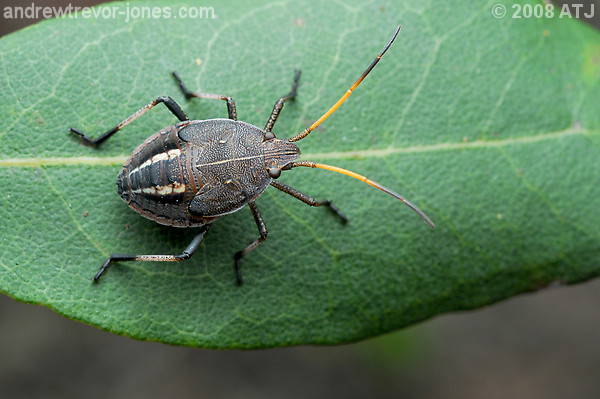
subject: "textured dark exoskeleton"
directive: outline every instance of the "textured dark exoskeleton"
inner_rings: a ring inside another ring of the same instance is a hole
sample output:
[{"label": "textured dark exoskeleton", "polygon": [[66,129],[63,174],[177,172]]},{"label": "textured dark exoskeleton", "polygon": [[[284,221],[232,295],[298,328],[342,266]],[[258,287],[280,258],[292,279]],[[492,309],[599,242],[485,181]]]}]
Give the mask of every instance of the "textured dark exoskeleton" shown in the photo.
[{"label": "textured dark exoskeleton", "polygon": [[300,72],[296,71],[291,91],[277,101],[264,129],[237,120],[235,103],[230,97],[218,94],[190,92],[177,73],[172,72],[186,99],[197,98],[224,100],[227,104],[230,119],[191,120],[171,97],[159,97],[96,139],[92,139],[76,129],[70,129],[90,145],[99,144],[158,104],[163,103],[181,122],[167,127],[150,137],[134,150],[118,175],[118,193],[129,206],[143,216],[160,224],[178,227],[200,227],[200,231],[181,255],[134,255],[112,254],[102,265],[94,280],[98,280],[113,261],[181,261],[189,258],[198,247],[212,222],[222,216],[234,212],[248,204],[261,236],[235,255],[235,267],[238,284],[242,284],[240,259],[266,239],[267,229],[255,203],[256,198],[270,185],[312,206],[328,206],[344,223],[348,220],[329,200],[319,201],[276,180],[282,172],[299,166],[325,169],[354,177],[399,199],[420,215],[430,226],[434,227],[429,218],[415,206],[399,195],[379,184],[353,172],[340,168],[308,161],[297,161],[301,150],[293,143],[304,138],[337,109],[368,74],[394,41],[400,30],[399,25],[392,38],[365,71],[335,105],[309,127],[291,139],[277,139],[272,130],[285,101],[295,98]]}]

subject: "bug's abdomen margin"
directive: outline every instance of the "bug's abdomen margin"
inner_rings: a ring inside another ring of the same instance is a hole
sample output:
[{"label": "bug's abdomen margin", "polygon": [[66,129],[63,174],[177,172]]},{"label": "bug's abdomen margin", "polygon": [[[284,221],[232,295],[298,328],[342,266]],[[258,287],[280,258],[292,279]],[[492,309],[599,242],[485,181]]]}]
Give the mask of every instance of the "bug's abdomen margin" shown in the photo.
[{"label": "bug's abdomen margin", "polygon": [[179,139],[177,132],[190,122],[183,122],[176,125],[168,127],[151,136],[135,149],[119,174],[117,180],[118,192],[122,199],[133,209],[143,216],[160,224],[178,227],[187,227],[203,225],[213,220],[211,218],[199,218],[189,214],[188,210],[189,204],[195,194],[202,186],[202,182],[195,178],[190,169],[189,157],[193,157],[193,149]]}]

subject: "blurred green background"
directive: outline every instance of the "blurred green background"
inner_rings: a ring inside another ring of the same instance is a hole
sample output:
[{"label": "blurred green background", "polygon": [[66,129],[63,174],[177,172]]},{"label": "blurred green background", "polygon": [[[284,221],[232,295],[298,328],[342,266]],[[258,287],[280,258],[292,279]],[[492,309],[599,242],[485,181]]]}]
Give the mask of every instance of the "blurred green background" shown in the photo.
[{"label": "blurred green background", "polygon": [[[20,303],[0,295],[0,398],[59,398],[80,397],[97,398],[219,397],[352,398],[438,397],[449,398],[600,398],[600,346],[597,339],[600,334],[600,281],[596,280],[579,286],[549,288],[539,293],[523,295],[481,310],[441,316],[406,330],[354,344],[337,347],[302,347],[254,351],[214,351],[175,347],[116,336],[62,317],[45,308]],[[33,19],[1,19],[0,36],[37,21]],[[35,6],[91,6],[101,1],[40,1],[35,2]],[[584,21],[600,28],[600,5],[598,1],[579,1],[585,11],[594,3],[595,17]],[[30,3],[2,1],[0,9],[16,5],[25,6]]]}]

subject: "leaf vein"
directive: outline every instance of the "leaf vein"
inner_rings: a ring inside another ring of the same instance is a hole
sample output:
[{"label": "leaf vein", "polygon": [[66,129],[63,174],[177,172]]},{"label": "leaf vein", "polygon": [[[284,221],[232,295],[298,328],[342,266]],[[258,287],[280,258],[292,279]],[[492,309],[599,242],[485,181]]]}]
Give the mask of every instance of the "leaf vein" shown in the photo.
[{"label": "leaf vein", "polygon": [[83,236],[95,247],[98,251],[106,256],[109,254],[103,249],[101,247],[98,242],[93,239],[83,228],[74,215],[71,208],[60,190],[58,190],[49,174],[45,168],[41,168],[42,171],[48,183],[49,188],[55,193],[64,205],[69,215],[72,222],[76,229],[80,231]]}]

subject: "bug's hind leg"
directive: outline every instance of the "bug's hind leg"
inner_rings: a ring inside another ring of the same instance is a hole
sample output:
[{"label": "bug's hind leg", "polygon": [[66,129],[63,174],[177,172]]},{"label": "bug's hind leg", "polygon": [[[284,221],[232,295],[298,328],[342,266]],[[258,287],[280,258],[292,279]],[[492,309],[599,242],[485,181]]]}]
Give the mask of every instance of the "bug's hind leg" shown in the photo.
[{"label": "bug's hind leg", "polygon": [[259,231],[260,237],[258,238],[243,249],[235,254],[235,267],[237,282],[238,286],[243,284],[240,259],[249,252],[254,249],[264,241],[267,237],[268,231],[261,215],[254,201],[248,203],[250,209],[252,213],[256,223]]},{"label": "bug's hind leg", "polygon": [[181,121],[189,120],[188,116],[187,116],[178,104],[171,98],[167,96],[162,96],[157,98],[131,115],[119,124],[96,138],[91,138],[79,130],[71,127],[70,131],[80,136],[87,144],[95,146],[101,144],[115,133],[130,123],[144,114],[158,104],[162,103]]},{"label": "bug's hind leg", "polygon": [[192,241],[182,253],[178,255],[138,255],[116,254],[111,254],[109,258],[103,263],[99,271],[93,278],[94,282],[98,282],[100,278],[106,271],[112,263],[126,261],[161,261],[174,262],[187,260],[192,256],[199,246],[203,239],[210,225],[208,224],[201,227],[200,233],[196,235]]},{"label": "bug's hind leg", "polygon": [[229,119],[237,120],[237,113],[235,104],[234,100],[230,97],[225,95],[219,94],[209,93],[193,92],[187,89],[180,76],[175,70],[171,73],[176,80],[181,90],[187,99],[196,98],[209,99],[218,100],[222,100],[226,101],[228,110]]},{"label": "bug's hind leg", "polygon": [[271,139],[276,137],[271,131],[284,105],[285,101],[292,100],[295,98],[297,90],[298,82],[301,74],[301,70],[297,69],[295,72],[294,78],[291,89],[289,93],[283,96],[276,102],[271,114],[265,126],[264,131],[268,134],[265,134],[265,140]]},{"label": "bug's hind leg", "polygon": [[287,185],[273,179],[270,184],[274,187],[294,197],[311,206],[326,206],[332,211],[340,218],[342,223],[346,224],[348,222],[348,218],[333,204],[331,200],[325,200],[319,201]]}]

